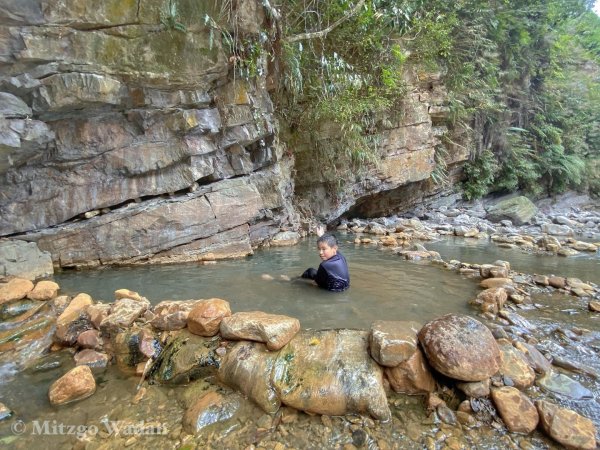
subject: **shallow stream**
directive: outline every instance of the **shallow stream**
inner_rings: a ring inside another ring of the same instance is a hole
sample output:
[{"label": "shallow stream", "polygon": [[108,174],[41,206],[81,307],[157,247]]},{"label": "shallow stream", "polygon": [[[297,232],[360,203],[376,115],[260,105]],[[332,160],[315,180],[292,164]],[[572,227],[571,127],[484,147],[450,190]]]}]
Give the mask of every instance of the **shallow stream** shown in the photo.
[{"label": "shallow stream", "polygon": [[[146,396],[139,403],[136,399],[138,379],[122,375],[114,366],[96,373],[98,391],[88,399],[59,408],[50,405],[46,397],[50,384],[74,365],[70,349],[48,355],[20,373],[13,362],[0,359],[0,400],[15,411],[16,418],[24,423],[24,432],[11,428],[16,420],[0,422],[0,446],[11,448],[64,448],[109,449],[126,446],[135,448],[278,448],[272,441],[299,448],[342,448],[345,444],[356,443],[357,429],[367,432],[366,448],[454,448],[453,442],[468,442],[471,448],[560,448],[538,433],[523,438],[484,427],[458,428],[432,421],[426,413],[422,398],[392,395],[389,400],[394,418],[389,424],[376,424],[365,418],[322,418],[292,411],[285,407],[274,420],[252,405],[246,404],[231,425],[214,427],[212,433],[190,442],[181,439],[181,418],[190,398],[196,397],[210,385],[202,379],[188,386],[148,386]],[[353,244],[354,235],[339,234],[341,250],[348,260],[352,287],[344,293],[329,293],[295,277],[308,267],[317,267],[319,262],[314,239],[306,239],[296,246],[259,250],[250,258],[205,265],[187,264],[168,266],[150,266],[61,273],[55,276],[63,294],[89,293],[96,301],[111,302],[116,289],[127,288],[138,292],[155,304],[166,299],[180,300],[219,297],[229,301],[234,312],[256,310],[298,317],[303,328],[369,328],[373,320],[415,320],[422,323],[450,312],[477,315],[467,302],[480,292],[477,278],[470,278],[428,263],[405,261],[392,251],[374,246]],[[539,328],[538,339],[553,352],[586,364],[600,372],[600,318],[587,312],[582,300],[571,297],[556,298],[541,294],[533,300],[540,306],[519,312]],[[498,259],[510,261],[513,269],[524,272],[576,276],[583,280],[598,282],[600,262],[596,254],[578,258],[537,257],[515,249],[504,249],[483,241],[464,239],[450,239],[424,245],[429,249],[438,251],[444,260],[456,259],[476,263],[492,263]],[[599,382],[586,376],[570,375],[593,392],[594,398],[577,401],[559,398],[555,400],[591,418],[600,430]],[[561,341],[561,331],[578,327],[594,330],[591,342]],[[44,427],[51,431],[61,424],[80,426],[71,434],[38,432]],[[153,423],[155,433],[128,434],[126,426],[143,426]],[[82,436],[86,427],[94,433],[86,445],[77,440],[77,430]]]}]

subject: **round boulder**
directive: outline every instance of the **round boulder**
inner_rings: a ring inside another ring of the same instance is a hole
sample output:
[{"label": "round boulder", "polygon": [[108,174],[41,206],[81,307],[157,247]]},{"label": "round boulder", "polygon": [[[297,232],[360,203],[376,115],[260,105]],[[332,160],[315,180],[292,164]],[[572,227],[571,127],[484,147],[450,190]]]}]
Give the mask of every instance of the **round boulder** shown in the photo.
[{"label": "round boulder", "polygon": [[490,330],[480,322],[468,316],[453,314],[449,314],[429,322],[419,331],[418,338],[432,367],[439,372],[453,379],[464,381],[482,381],[494,375],[499,369],[501,362],[500,350]]}]

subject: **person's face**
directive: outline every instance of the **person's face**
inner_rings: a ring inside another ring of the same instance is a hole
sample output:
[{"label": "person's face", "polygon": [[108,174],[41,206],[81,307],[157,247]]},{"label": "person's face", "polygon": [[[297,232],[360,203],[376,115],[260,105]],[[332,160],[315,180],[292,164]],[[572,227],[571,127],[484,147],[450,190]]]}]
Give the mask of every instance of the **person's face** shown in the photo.
[{"label": "person's face", "polygon": [[318,244],[318,249],[320,258],[324,261],[329,259],[335,255],[337,254],[337,246],[335,245],[331,247],[326,243],[322,242]]}]

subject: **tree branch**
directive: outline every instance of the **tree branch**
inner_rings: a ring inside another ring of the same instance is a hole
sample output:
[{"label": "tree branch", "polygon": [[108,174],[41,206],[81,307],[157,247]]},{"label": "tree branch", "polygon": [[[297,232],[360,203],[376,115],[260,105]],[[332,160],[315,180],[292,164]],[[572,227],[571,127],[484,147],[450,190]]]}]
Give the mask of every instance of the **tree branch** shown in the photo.
[{"label": "tree branch", "polygon": [[328,27],[322,30],[313,32],[304,33],[288,37],[284,40],[289,43],[297,42],[303,40],[318,38],[324,37],[336,27],[353,16],[362,8],[365,3],[365,0],[359,0],[357,4],[345,15],[336,21]]}]

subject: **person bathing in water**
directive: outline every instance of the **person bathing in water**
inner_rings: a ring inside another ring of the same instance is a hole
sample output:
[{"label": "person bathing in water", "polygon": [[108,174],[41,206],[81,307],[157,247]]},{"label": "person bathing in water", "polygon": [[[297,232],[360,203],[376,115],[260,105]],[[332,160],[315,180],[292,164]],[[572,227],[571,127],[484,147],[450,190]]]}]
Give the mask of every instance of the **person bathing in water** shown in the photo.
[{"label": "person bathing in water", "polygon": [[345,291],[350,285],[349,271],[345,257],[338,250],[338,243],[336,237],[325,232],[320,226],[317,230],[318,239],[317,244],[319,255],[322,261],[317,271],[313,268],[309,268],[302,274],[302,278],[311,279],[315,281],[319,287],[335,292]]}]

